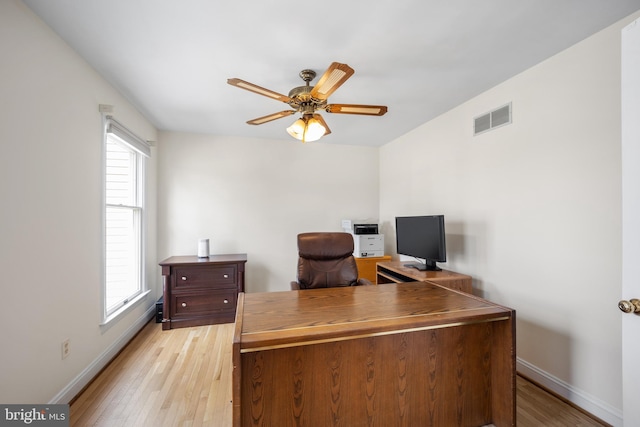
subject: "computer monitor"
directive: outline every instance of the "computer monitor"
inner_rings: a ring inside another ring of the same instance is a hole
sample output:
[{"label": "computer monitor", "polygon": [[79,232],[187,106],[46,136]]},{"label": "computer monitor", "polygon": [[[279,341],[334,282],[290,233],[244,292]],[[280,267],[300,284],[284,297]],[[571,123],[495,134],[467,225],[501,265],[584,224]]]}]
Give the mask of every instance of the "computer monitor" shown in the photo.
[{"label": "computer monitor", "polygon": [[414,216],[396,217],[396,235],[397,253],[403,255],[425,260],[424,264],[420,262],[404,264],[405,266],[422,270],[438,271],[442,269],[436,266],[436,262],[446,262],[446,251],[445,232],[444,215],[431,215],[429,216]]}]

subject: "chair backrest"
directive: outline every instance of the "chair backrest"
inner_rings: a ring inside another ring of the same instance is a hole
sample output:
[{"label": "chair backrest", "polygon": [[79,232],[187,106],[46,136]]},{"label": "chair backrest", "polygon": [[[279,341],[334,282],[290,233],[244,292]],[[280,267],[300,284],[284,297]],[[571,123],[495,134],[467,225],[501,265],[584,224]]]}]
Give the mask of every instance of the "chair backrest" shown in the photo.
[{"label": "chair backrest", "polygon": [[305,289],[348,286],[358,285],[358,272],[356,262],[353,256],[354,244],[352,234],[341,232],[314,232],[298,234],[298,246],[299,256],[297,278],[300,289]]}]

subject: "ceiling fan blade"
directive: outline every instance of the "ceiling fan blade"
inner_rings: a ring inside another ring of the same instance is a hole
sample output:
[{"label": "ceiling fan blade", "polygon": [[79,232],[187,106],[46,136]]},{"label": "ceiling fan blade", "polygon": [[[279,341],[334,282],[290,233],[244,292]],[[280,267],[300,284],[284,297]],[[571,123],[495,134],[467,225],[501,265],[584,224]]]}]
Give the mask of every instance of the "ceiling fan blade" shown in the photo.
[{"label": "ceiling fan blade", "polygon": [[259,125],[270,121],[289,116],[295,113],[295,110],[286,110],[279,112],[247,121],[247,124],[255,125]]},{"label": "ceiling fan blade", "polygon": [[388,111],[386,106],[347,104],[330,104],[325,107],[326,111],[330,113],[348,114],[369,115],[380,116],[384,115]]},{"label": "ceiling fan blade", "polygon": [[331,133],[331,131],[324,119],[320,114],[314,114],[313,117],[317,119],[323,126],[326,130],[324,134],[325,135],[327,135]]},{"label": "ceiling fan blade", "polygon": [[292,100],[288,96],[278,93],[254,84],[245,81],[240,79],[235,78],[227,79],[227,83],[234,86],[256,93],[265,96],[287,103]]},{"label": "ceiling fan blade", "polygon": [[311,97],[322,100],[325,100],[348,79],[354,74],[354,70],[346,64],[344,64],[333,62],[325,72],[310,93]]}]

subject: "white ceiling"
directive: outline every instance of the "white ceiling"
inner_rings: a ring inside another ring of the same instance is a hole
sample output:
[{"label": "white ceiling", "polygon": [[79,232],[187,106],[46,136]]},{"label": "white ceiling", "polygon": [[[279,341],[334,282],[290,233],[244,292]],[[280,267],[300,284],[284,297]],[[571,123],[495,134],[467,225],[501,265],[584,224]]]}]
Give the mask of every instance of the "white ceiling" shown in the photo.
[{"label": "white ceiling", "polygon": [[376,117],[322,113],[333,133],[319,141],[332,144],[383,145],[450,109],[640,9],[640,0],[329,0],[307,3],[289,0],[23,0],[34,11],[161,130],[274,139],[291,139],[284,129],[295,120],[295,115],[258,126],[247,125],[245,121],[290,108],[285,104],[226,84],[227,78],[236,77],[284,94],[303,83],[297,73],[309,67],[321,75],[332,61],[348,63],[356,73],[329,98],[331,103],[381,104],[390,107],[386,116]]}]

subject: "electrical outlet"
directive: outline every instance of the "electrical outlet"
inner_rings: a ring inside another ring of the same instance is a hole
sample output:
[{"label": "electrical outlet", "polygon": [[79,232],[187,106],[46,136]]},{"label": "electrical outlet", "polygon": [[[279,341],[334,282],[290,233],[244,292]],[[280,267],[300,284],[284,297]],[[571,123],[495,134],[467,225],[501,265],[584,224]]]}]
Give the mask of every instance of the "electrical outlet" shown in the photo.
[{"label": "electrical outlet", "polygon": [[70,341],[71,340],[67,339],[62,342],[61,347],[62,355],[62,359],[65,359],[70,353]]}]

